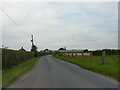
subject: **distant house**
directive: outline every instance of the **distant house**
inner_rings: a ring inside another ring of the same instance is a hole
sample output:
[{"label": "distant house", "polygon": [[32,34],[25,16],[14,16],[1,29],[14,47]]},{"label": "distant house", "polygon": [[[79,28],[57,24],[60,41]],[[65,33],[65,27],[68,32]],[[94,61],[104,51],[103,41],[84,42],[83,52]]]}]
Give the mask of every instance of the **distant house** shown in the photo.
[{"label": "distant house", "polygon": [[22,46],[20,50],[19,48],[19,51],[26,51]]}]

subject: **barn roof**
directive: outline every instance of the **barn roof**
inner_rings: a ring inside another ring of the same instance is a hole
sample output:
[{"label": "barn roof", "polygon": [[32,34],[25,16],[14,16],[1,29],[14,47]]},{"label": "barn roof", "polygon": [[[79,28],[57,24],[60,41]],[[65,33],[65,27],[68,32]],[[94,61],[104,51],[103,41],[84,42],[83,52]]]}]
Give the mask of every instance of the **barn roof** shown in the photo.
[{"label": "barn roof", "polygon": [[84,52],[84,50],[59,50],[59,52],[68,53],[73,53]]}]

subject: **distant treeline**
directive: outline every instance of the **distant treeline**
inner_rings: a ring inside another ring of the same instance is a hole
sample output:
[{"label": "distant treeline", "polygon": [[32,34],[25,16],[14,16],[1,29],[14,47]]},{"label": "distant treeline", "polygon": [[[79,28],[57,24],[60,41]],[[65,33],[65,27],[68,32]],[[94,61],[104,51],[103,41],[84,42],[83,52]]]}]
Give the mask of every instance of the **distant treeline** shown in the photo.
[{"label": "distant treeline", "polygon": [[120,55],[120,50],[116,49],[118,50],[114,49],[103,49],[101,50],[97,50],[93,51],[93,55],[97,56],[101,56],[102,55],[102,51],[105,51],[106,55]]},{"label": "distant treeline", "polygon": [[40,56],[49,55],[52,53],[41,52],[38,52],[39,57]]}]

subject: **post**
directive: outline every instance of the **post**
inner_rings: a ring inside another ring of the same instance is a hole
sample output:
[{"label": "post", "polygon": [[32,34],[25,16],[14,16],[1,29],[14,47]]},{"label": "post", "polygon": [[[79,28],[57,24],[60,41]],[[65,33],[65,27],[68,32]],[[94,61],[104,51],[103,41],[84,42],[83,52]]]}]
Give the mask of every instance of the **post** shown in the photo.
[{"label": "post", "polygon": [[68,58],[68,53],[66,51],[66,55]]},{"label": "post", "polygon": [[106,55],[105,51],[102,51],[102,64],[105,64],[106,63],[105,59],[105,55]]},{"label": "post", "polygon": [[71,53],[72,55],[73,58],[73,52]]},{"label": "post", "polygon": [[93,53],[94,52],[90,51],[90,62],[92,62]]},{"label": "post", "polygon": [[63,51],[62,56],[64,56],[64,52]]},{"label": "post", "polygon": [[65,53],[65,56],[67,56],[67,53]]},{"label": "post", "polygon": [[82,60],[84,60],[84,52],[82,52]]},{"label": "post", "polygon": [[76,55],[77,57],[77,53],[76,51]]},{"label": "post", "polygon": [[68,53],[68,58],[69,56],[69,51]]},{"label": "post", "polygon": [[64,56],[66,56],[66,53],[64,51]]}]

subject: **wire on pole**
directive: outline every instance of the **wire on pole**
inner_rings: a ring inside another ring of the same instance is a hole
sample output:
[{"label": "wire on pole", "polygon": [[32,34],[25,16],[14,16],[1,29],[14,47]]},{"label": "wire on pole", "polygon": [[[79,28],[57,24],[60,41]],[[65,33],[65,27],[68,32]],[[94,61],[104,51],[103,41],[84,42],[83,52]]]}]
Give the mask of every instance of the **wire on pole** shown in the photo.
[{"label": "wire on pole", "polygon": [[28,37],[25,32],[23,32],[19,25],[14,21],[16,20],[11,19],[13,18],[9,16],[4,9],[0,7],[0,8],[3,12],[4,13],[5,13],[8,18],[15,24],[19,31],[21,31],[21,33],[22,33],[27,37]]}]

